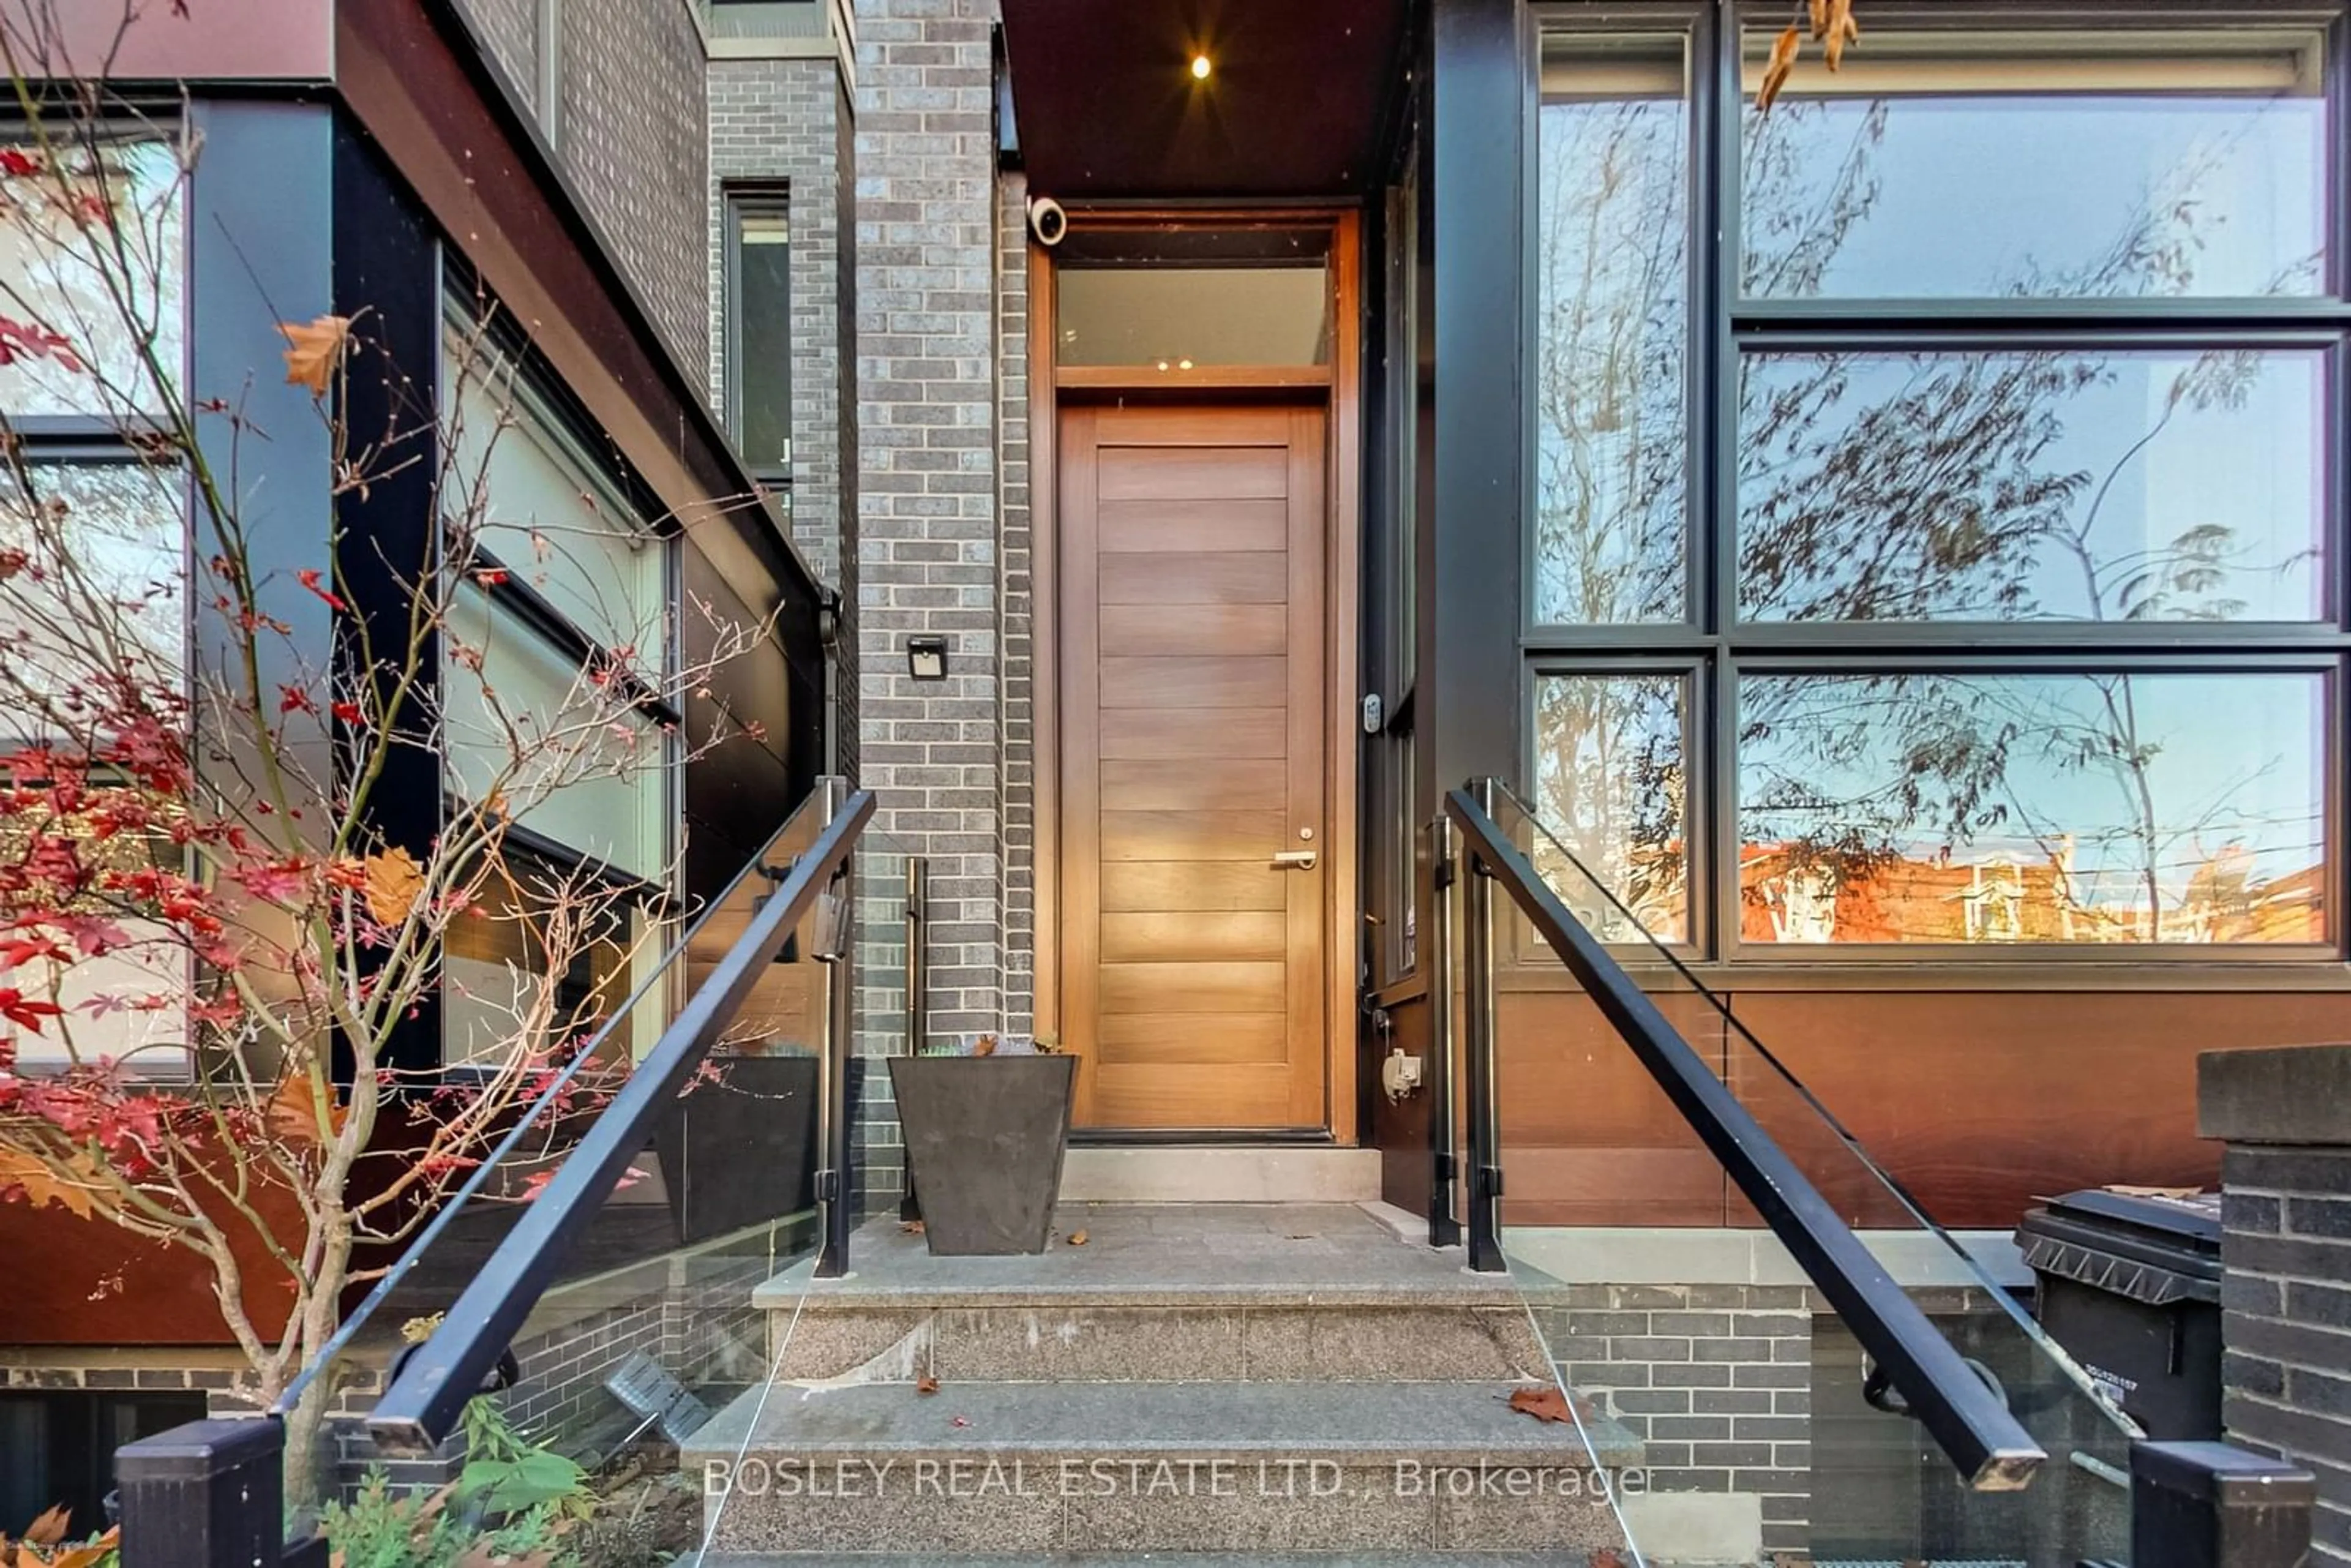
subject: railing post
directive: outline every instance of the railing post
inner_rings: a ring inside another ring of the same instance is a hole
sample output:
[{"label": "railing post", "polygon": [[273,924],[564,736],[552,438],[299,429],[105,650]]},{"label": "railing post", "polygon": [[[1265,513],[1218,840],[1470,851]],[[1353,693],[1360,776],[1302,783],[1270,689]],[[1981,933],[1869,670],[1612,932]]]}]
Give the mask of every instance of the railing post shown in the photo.
[{"label": "railing post", "polygon": [[283,1426],[275,1416],[199,1420],[124,1446],[114,1456],[120,1503],[120,1563],[130,1568],[277,1568],[284,1554]]},{"label": "railing post", "polygon": [[[923,856],[905,855],[904,920],[904,1055],[919,1056],[926,1040],[925,973],[926,885],[926,861]],[[904,1189],[900,1208],[900,1219],[912,1223],[922,1217],[910,1164],[904,1172]]]},{"label": "railing post", "polygon": [[[819,1111],[820,1165],[814,1183],[822,1218],[821,1244],[814,1272],[818,1277],[837,1278],[846,1273],[853,1198],[850,1178],[850,1108],[847,1103],[849,1064],[853,1046],[852,953],[856,938],[856,855],[853,852],[842,867],[843,906],[830,945],[836,950],[816,956],[828,967],[825,1042],[820,1072],[821,1092]],[[847,781],[838,776],[820,779],[827,821],[837,815],[847,797]]]},{"label": "railing post", "polygon": [[[1468,1168],[1467,1244],[1468,1267],[1477,1271],[1503,1271],[1507,1266],[1499,1242],[1499,1208],[1502,1187],[1496,1075],[1495,938],[1492,876],[1489,869],[1473,851],[1463,868],[1466,1055],[1465,1060]],[[1495,800],[1491,779],[1480,779],[1471,787],[1482,810],[1490,818]]]},{"label": "railing post", "polygon": [[1454,900],[1458,864],[1458,834],[1449,820],[1440,814],[1426,827],[1424,840],[1430,869],[1433,892],[1426,946],[1431,1035],[1427,1069],[1430,1162],[1429,1245],[1449,1247],[1461,1241],[1461,1226],[1456,1211],[1458,1162],[1454,1067],[1458,1046],[1455,1001]]},{"label": "railing post", "polygon": [[2135,1442],[2132,1453],[2132,1568],[2299,1568],[2311,1546],[2315,1493],[2314,1478],[2306,1469],[2220,1442]]}]

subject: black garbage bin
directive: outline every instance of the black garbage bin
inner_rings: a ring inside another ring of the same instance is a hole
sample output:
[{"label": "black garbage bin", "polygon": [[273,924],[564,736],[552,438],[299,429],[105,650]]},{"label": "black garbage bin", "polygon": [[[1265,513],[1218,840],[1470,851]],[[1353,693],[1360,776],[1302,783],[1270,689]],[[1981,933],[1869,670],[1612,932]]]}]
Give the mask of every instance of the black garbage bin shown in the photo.
[{"label": "black garbage bin", "polygon": [[2150,1437],[2168,1441],[2221,1438],[2220,1202],[2218,1193],[2183,1197],[2085,1188],[2029,1210],[2016,1230],[2016,1240],[2038,1280],[2038,1318],[2051,1337],[2084,1365]]}]

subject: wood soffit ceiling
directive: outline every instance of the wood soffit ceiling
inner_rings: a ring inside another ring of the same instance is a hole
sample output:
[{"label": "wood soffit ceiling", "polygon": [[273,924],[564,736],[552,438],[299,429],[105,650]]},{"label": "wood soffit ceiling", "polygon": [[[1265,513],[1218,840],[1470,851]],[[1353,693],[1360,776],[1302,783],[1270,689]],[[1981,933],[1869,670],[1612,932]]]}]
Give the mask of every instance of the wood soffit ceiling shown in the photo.
[{"label": "wood soffit ceiling", "polygon": [[[1377,186],[1389,120],[1402,98],[1407,0],[1001,0],[1018,133],[1031,192],[1061,200],[1300,198],[1359,193]],[[1189,63],[1204,52],[1215,68],[1205,83],[1192,78]]]}]

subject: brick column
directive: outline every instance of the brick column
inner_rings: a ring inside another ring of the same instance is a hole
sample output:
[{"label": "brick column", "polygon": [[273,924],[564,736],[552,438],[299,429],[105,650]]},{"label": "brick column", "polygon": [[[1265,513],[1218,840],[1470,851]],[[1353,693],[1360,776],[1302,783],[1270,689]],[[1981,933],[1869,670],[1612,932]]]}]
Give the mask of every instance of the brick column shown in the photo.
[{"label": "brick column", "polygon": [[2351,1568],[2351,1045],[2206,1053],[2199,1060],[2199,1133],[2223,1141],[2223,1413],[2230,1440],[2303,1465],[2318,1479],[2312,1563],[2324,1568]]},{"label": "brick column", "polygon": [[[862,780],[881,798],[874,828],[889,845],[929,857],[931,1027],[946,1037],[999,1029],[1003,1015],[998,504],[997,231],[993,128],[992,0],[859,0],[856,253],[859,473],[857,536]],[[861,1050],[879,1055],[900,1050],[895,903],[868,896],[863,913]],[[877,1199],[893,1185],[899,1150],[882,1071],[870,1079],[863,1152],[869,1192]],[[949,678],[920,684],[908,678],[904,641],[913,633],[943,633],[949,647]]]}]

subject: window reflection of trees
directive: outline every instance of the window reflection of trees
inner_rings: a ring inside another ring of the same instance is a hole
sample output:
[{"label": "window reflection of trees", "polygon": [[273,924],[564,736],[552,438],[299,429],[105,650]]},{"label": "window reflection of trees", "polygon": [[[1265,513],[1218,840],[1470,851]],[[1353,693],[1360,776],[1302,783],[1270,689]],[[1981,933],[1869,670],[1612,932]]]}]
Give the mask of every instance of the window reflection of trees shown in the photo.
[{"label": "window reflection of trees", "polygon": [[[1753,354],[1740,369],[1735,610],[1743,621],[1820,622],[2314,622],[2326,612],[2321,544],[2323,351],[2297,349],[2088,347],[2059,341],[2026,350]],[[1758,941],[2325,942],[2319,676],[2177,676],[2115,669],[2047,678],[1920,674],[1755,677],[1741,683],[1738,795],[1742,934]],[[1679,101],[1553,99],[1541,108],[1534,603],[1537,622],[1564,626],[1685,622],[1688,567],[1687,149]],[[1535,716],[1540,799],[1548,825],[1662,937],[1685,937],[1688,831],[1678,678],[1592,675],[1539,681]],[[1742,159],[1740,286],[1750,298],[1819,298],[1868,270],[1852,253],[1886,196],[1883,151],[1901,99],[1792,102],[1749,127]],[[1982,298],[2137,298],[2212,293],[2213,246],[2266,109],[2256,103],[2242,126],[2192,140],[2116,231],[2090,245],[1982,246],[2005,260],[1972,291]],[[2323,273],[2314,252],[2266,262],[2266,293],[2309,295]],[[2224,716],[2251,706],[2287,716],[2249,739]],[[2193,686],[2210,698],[2204,715],[2185,715],[2176,695]]]},{"label": "window reflection of trees", "polygon": [[[2325,942],[2322,676],[2266,671],[2234,674],[2097,672],[2053,675],[1962,674],[1750,677],[1741,683],[1740,810],[1743,931],[1765,941]],[[2017,888],[2013,934],[1968,914],[1996,870]],[[1795,887],[1836,913],[1801,933],[1780,928],[1771,917]]]}]

